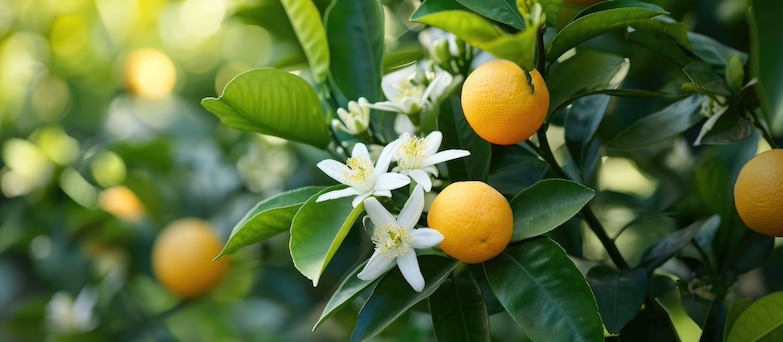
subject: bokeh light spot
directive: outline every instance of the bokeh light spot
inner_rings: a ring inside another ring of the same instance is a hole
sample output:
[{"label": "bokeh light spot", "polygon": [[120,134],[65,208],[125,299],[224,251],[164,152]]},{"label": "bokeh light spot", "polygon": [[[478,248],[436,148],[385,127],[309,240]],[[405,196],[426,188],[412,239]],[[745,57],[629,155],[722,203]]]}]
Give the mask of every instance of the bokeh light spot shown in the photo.
[{"label": "bokeh light spot", "polygon": [[125,65],[125,77],[126,85],[133,94],[148,98],[160,98],[168,96],[172,91],[176,83],[177,76],[175,67],[170,58],[162,52],[154,49],[142,49],[133,52],[128,56]]}]

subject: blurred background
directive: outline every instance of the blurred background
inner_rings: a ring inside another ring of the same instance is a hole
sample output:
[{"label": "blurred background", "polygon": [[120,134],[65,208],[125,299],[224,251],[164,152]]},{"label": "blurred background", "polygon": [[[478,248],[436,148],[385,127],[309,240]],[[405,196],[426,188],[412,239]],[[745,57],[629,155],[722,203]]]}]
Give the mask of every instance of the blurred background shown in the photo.
[{"label": "blurred background", "polygon": [[[353,327],[357,306],[344,310],[314,333],[309,331],[343,273],[370,248],[341,248],[316,289],[295,270],[288,255],[288,236],[283,234],[236,254],[227,278],[208,295],[184,303],[171,294],[154,278],[149,257],[159,231],[178,218],[195,217],[207,220],[223,242],[240,219],[258,201],[285,190],[313,184],[331,184],[313,165],[327,156],[323,151],[265,136],[240,132],[224,127],[198,104],[203,97],[219,95],[227,82],[238,73],[261,66],[274,66],[297,72],[304,67],[304,56],[275,0],[0,0],[0,291],[0,340],[166,340],[209,341],[344,340]],[[609,229],[624,229],[638,208],[658,208],[651,196],[681,197],[688,188],[648,171],[631,159],[641,155],[618,155],[605,159],[602,174],[595,182],[603,190],[628,194],[616,203],[607,203],[604,218]],[[676,18],[738,50],[748,51],[744,1],[692,1],[656,1]],[[640,49],[628,48],[620,33],[591,41],[599,49],[631,57],[632,67],[628,82],[636,88],[657,89],[679,72]],[[425,56],[416,36],[420,27],[406,21],[419,1],[385,0],[387,51],[399,61]],[[662,217],[631,229],[617,242],[627,250],[639,250],[677,227],[676,219]],[[424,309],[403,316],[386,334],[390,339],[423,340],[431,338],[429,317]],[[615,104],[600,132],[608,140],[640,116],[619,114],[624,110],[656,107],[659,102],[629,102]],[[675,166],[689,170],[695,156],[681,140],[666,148],[666,156],[675,155]],[[578,246],[578,253],[593,259],[606,258],[589,238]],[[364,237],[354,228],[345,243],[357,247]],[[514,323],[497,315],[493,317],[493,331]],[[566,20],[582,7],[567,4],[562,13]],[[315,0],[322,13],[330,1]]]}]

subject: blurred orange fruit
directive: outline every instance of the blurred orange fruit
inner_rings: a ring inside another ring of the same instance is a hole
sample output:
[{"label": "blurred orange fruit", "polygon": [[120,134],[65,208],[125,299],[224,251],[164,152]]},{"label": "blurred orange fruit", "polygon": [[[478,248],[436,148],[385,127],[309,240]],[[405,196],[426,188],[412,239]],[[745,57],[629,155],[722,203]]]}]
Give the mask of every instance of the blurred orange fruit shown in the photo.
[{"label": "blurred orange fruit", "polygon": [[757,232],[765,235],[783,237],[783,149],[774,149],[759,154],[745,164],[739,174],[734,186],[734,196],[736,209],[741,219],[748,227]]},{"label": "blurred orange fruit", "polygon": [[100,195],[99,202],[100,208],[121,219],[134,223],[139,223],[145,217],[146,213],[144,205],[135,193],[125,186],[116,186],[103,190]]}]

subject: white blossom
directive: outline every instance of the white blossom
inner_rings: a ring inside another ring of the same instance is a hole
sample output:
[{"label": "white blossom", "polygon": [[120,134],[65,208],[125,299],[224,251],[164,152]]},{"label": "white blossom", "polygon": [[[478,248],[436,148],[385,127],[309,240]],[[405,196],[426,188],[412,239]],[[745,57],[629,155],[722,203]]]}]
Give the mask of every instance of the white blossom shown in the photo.
[{"label": "white blossom", "polygon": [[466,150],[460,150],[454,149],[438,152],[443,137],[441,132],[435,130],[425,137],[418,137],[405,133],[399,138],[400,145],[395,154],[394,159],[398,165],[392,170],[408,176],[415,182],[423,187],[425,191],[429,192],[432,187],[432,183],[429,174],[437,177],[438,171],[435,165],[446,161],[469,156],[470,152]]},{"label": "white blossom", "polygon": [[370,105],[366,98],[361,97],[356,101],[349,101],[347,106],[348,110],[347,111],[343,108],[338,108],[337,113],[339,120],[336,119],[331,122],[334,127],[350,134],[357,135],[365,132],[369,126],[370,118]]}]

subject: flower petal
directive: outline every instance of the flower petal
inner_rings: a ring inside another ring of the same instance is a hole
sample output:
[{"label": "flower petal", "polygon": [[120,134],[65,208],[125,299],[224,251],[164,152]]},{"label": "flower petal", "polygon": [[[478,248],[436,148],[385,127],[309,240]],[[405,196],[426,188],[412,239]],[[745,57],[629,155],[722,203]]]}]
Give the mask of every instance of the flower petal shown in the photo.
[{"label": "flower petal", "polygon": [[375,197],[371,197],[364,200],[365,209],[368,215],[373,223],[376,227],[385,225],[390,224],[397,224],[397,220],[393,216]]},{"label": "flower petal", "polygon": [[346,184],[347,180],[344,174],[344,171],[347,166],[337,161],[329,159],[319,162],[316,166],[330,177],[343,184]]},{"label": "flower petal", "polygon": [[380,176],[376,182],[375,191],[392,190],[398,189],[406,185],[410,184],[410,179],[406,176],[396,173],[385,173]]},{"label": "flower petal", "polygon": [[382,275],[394,266],[394,259],[389,258],[383,255],[376,250],[372,255],[363,269],[357,275],[358,278],[365,281],[370,281],[375,279]]},{"label": "flower petal", "polygon": [[471,152],[464,150],[450,149],[452,150],[447,150],[439,152],[429,157],[425,160],[424,165],[428,166],[438,164],[447,161],[464,157],[469,156]]},{"label": "flower petal", "polygon": [[374,176],[377,180],[383,174],[387,172],[392,159],[400,145],[401,141],[398,139],[391,142],[384,147],[381,153],[375,166]]},{"label": "flower petal", "polygon": [[384,111],[398,113],[405,113],[405,108],[401,107],[399,104],[392,102],[388,101],[385,101],[381,102],[377,102],[373,104],[369,104],[368,107],[379,110]]},{"label": "flower petal", "polygon": [[352,201],[352,205],[354,208],[358,207],[359,204],[363,202],[363,200],[367,198],[372,195],[372,192],[364,192],[366,193],[361,193],[355,197]]},{"label": "flower petal", "polygon": [[410,250],[397,257],[397,264],[402,274],[406,280],[416,292],[420,292],[424,289],[425,282],[420,270],[415,251],[411,248]]},{"label": "flower petal", "polygon": [[394,129],[396,133],[401,134],[407,133],[411,134],[415,134],[415,126],[410,119],[407,114],[398,114],[395,118],[394,125]]},{"label": "flower petal", "polygon": [[399,94],[399,90],[398,85],[401,83],[412,74],[416,72],[416,64],[412,64],[412,65],[396,70],[383,76],[382,81],[382,90],[386,98],[390,100],[393,100],[397,98]]},{"label": "flower petal", "polygon": [[430,248],[436,246],[441,243],[444,237],[440,232],[434,229],[428,228],[418,228],[411,231],[411,236],[413,241],[409,244],[415,249]]},{"label": "flower petal", "polygon": [[414,228],[421,216],[422,211],[424,207],[424,193],[421,185],[417,185],[414,189],[413,192],[403,206],[398,217],[397,222],[400,226],[410,229]]},{"label": "flower petal", "polygon": [[391,191],[387,190],[375,190],[372,195],[378,197],[392,197]]},{"label": "flower petal", "polygon": [[427,148],[424,155],[429,156],[434,155],[438,150],[441,144],[443,135],[440,131],[434,131],[427,135],[426,139],[427,143]]},{"label": "flower petal", "polygon": [[420,169],[417,169],[408,171],[408,176],[415,181],[415,182],[423,187],[423,190],[429,192],[432,188],[432,182],[428,174],[424,171]]},{"label": "flower petal", "polygon": [[368,150],[365,144],[361,143],[358,143],[354,145],[351,156],[354,157],[366,158],[367,160],[371,160]]},{"label": "flower petal", "polygon": [[323,194],[319,196],[316,200],[316,202],[321,202],[334,199],[352,196],[355,195],[360,194],[360,191],[351,187],[346,188],[338,190],[334,190]]},{"label": "flower petal", "polygon": [[422,170],[431,174],[435,177],[438,177],[439,172],[437,168],[434,166],[427,166],[422,168]]}]

